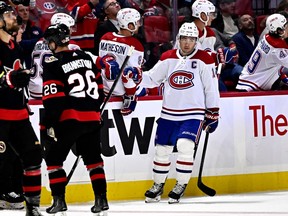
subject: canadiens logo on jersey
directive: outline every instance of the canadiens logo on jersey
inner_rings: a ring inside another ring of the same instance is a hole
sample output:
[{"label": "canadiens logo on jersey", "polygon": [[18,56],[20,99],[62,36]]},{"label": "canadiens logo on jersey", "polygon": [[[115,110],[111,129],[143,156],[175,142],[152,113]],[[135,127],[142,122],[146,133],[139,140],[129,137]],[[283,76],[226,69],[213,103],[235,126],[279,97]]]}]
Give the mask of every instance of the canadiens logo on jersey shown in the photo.
[{"label": "canadiens logo on jersey", "polygon": [[169,84],[172,88],[180,90],[189,88],[193,86],[194,86],[193,81],[194,76],[193,73],[186,71],[175,71],[169,76],[168,80]]}]

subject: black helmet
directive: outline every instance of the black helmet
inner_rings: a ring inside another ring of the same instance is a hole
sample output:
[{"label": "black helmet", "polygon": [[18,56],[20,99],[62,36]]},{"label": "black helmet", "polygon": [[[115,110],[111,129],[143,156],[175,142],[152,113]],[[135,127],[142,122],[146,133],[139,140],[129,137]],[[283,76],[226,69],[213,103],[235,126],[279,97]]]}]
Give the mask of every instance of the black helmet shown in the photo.
[{"label": "black helmet", "polygon": [[69,44],[70,38],[70,29],[64,24],[57,24],[55,25],[50,25],[46,30],[44,34],[44,38],[49,44],[52,40],[57,46],[64,46]]},{"label": "black helmet", "polygon": [[13,8],[9,5],[4,2],[5,1],[0,1],[0,16],[3,17],[3,14],[6,12],[13,11]]}]

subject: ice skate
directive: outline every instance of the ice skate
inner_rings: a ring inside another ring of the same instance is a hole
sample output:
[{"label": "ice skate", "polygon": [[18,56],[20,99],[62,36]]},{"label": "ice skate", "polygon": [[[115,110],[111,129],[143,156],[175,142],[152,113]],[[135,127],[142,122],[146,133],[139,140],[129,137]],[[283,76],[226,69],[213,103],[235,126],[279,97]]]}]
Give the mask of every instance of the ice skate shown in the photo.
[{"label": "ice skate", "polygon": [[25,197],[26,205],[26,216],[43,216],[40,212],[39,206],[40,202],[40,196],[33,196],[31,197]]},{"label": "ice skate", "polygon": [[10,192],[8,193],[7,193],[0,195],[0,209],[4,209],[15,210],[23,209],[24,207],[24,199],[21,195],[14,192]]},{"label": "ice skate", "polygon": [[92,212],[94,216],[102,216],[107,215],[107,211],[109,208],[108,202],[106,196],[106,194],[101,194],[103,195],[96,195],[95,197],[95,201],[94,206],[91,207],[91,212]]},{"label": "ice skate", "polygon": [[64,195],[59,195],[61,196],[53,196],[53,202],[52,206],[48,207],[46,210],[47,213],[50,214],[54,214],[56,216],[62,216],[66,215],[65,211],[67,211],[67,206],[65,200]]},{"label": "ice skate", "polygon": [[160,183],[158,184],[154,182],[153,186],[148,190],[145,192],[146,200],[145,198],[145,203],[158,202],[161,200],[161,196],[163,193],[163,191],[164,183]]},{"label": "ice skate", "polygon": [[169,192],[168,196],[169,198],[168,203],[171,204],[175,203],[179,203],[179,199],[184,195],[184,192],[186,188],[187,184],[184,184],[182,185],[177,182],[173,189]]}]

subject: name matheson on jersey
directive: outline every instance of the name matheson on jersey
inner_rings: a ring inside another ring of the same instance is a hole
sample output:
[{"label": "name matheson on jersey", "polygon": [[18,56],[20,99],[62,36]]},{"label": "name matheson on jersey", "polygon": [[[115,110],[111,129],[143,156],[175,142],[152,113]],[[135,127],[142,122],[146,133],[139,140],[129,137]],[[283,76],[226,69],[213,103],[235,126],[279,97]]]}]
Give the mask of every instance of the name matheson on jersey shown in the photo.
[{"label": "name matheson on jersey", "polygon": [[288,131],[288,121],[287,117],[283,114],[279,114],[278,116],[274,117],[266,113],[264,105],[255,105],[253,106],[249,106],[249,110],[253,111],[252,112],[253,124],[253,129],[254,135],[255,137],[264,136],[262,137],[269,136],[273,136],[277,135],[282,136],[286,135]]},{"label": "name matheson on jersey", "polygon": [[100,47],[101,50],[109,52],[113,52],[115,53],[124,55],[126,51],[127,47],[116,44],[110,43],[101,42]]},{"label": "name matheson on jersey", "polygon": [[70,62],[63,65],[62,66],[63,71],[66,73],[70,72],[71,71],[76,70],[76,69],[85,67],[91,69],[92,69],[92,62],[89,60],[77,59],[79,60],[75,60]]}]

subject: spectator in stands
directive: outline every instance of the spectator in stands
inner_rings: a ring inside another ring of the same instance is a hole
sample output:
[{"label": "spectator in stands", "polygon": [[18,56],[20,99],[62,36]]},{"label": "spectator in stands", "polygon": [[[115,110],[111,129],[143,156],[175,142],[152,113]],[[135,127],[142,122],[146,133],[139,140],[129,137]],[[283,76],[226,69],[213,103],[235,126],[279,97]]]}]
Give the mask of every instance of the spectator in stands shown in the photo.
[{"label": "spectator in stands", "polygon": [[212,22],[211,27],[215,28],[221,32],[231,37],[238,32],[237,21],[237,16],[235,13],[235,0],[219,0],[219,11],[216,18]]},{"label": "spectator in stands", "polygon": [[24,60],[27,68],[31,68],[31,54],[35,45],[38,40],[42,37],[43,33],[41,29],[35,25],[35,23],[29,19],[29,7],[21,4],[19,4],[16,8],[18,14],[22,19],[22,25],[21,27],[23,31],[22,38],[22,39],[19,44],[23,48]]},{"label": "spectator in stands", "polygon": [[99,46],[100,40],[103,35],[108,32],[118,32],[120,29],[118,22],[116,17],[118,12],[121,8],[120,4],[115,0],[104,0],[104,4],[102,6],[102,10],[105,15],[106,15],[105,20],[100,24],[99,25],[94,34],[94,51],[93,53],[98,56],[99,52]]},{"label": "spectator in stands", "polygon": [[75,19],[76,23],[76,27],[75,29],[76,31],[72,33],[71,38],[71,39],[75,41],[79,47],[83,50],[93,52],[94,50],[94,33],[96,30],[98,25],[99,19],[96,15],[96,7],[99,3],[99,0],[62,0],[63,5],[66,1],[66,5],[65,7]]},{"label": "spectator in stands", "polygon": [[288,30],[287,19],[283,15],[275,13],[269,16],[266,21],[269,32],[258,44],[251,57],[244,67],[239,79],[239,81],[236,87],[239,91],[253,91],[268,90],[279,89],[279,85],[278,81],[280,77],[282,82],[288,84],[288,79],[286,75],[280,70],[281,66],[288,67],[288,57],[287,52],[288,46],[285,40],[288,36]]},{"label": "spectator in stands", "polygon": [[238,64],[242,66],[246,66],[245,65],[250,58],[252,54],[258,43],[259,37],[255,32],[255,25],[254,20],[250,15],[246,14],[243,14],[239,19],[238,28],[239,26],[240,31],[232,37],[233,41],[237,44],[236,45],[239,55],[239,59]]}]

